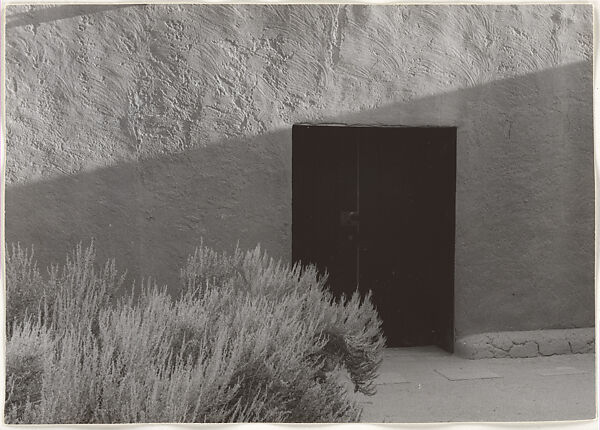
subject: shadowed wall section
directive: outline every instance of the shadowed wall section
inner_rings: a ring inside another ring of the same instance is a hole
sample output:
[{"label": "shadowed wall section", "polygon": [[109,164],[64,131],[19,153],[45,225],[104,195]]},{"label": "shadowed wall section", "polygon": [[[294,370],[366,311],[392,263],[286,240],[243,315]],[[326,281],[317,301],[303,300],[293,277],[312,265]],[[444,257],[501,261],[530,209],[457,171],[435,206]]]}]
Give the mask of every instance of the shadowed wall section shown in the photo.
[{"label": "shadowed wall section", "polygon": [[6,195],[6,241],[34,244],[40,263],[58,262],[76,242],[95,236],[100,258],[112,257],[135,278],[152,276],[176,289],[179,268],[201,239],[216,248],[251,247],[260,242],[272,255],[288,260],[291,252],[291,124],[298,122],[330,122],[380,125],[457,126],[456,329],[459,335],[490,331],[593,326],[594,320],[593,252],[594,206],[592,111],[591,6],[452,7],[444,6],[176,6],[129,6],[114,10],[70,11],[56,22],[45,18],[38,8],[9,7],[6,48],[7,144]]}]

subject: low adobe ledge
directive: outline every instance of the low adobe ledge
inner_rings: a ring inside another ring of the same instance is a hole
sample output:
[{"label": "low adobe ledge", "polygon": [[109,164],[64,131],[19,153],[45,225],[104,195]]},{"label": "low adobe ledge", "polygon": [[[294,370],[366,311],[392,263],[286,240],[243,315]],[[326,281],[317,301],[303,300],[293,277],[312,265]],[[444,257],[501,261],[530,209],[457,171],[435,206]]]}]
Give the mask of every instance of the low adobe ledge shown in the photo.
[{"label": "low adobe ledge", "polygon": [[468,359],[497,358],[520,358],[566,354],[590,353],[595,351],[595,327],[586,328],[551,330],[523,331],[495,332],[465,336],[456,340],[455,345],[455,354]]}]

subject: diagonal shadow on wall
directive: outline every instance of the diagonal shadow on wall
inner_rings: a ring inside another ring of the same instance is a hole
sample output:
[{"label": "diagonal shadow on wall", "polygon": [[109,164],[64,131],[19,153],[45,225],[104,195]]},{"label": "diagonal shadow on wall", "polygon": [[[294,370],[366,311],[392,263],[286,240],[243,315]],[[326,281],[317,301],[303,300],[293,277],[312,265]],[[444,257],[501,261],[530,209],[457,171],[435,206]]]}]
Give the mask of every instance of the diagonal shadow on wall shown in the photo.
[{"label": "diagonal shadow on wall", "polygon": [[126,4],[120,5],[54,5],[43,8],[37,8],[24,12],[19,12],[7,14],[6,19],[6,29],[30,25],[36,26],[42,23],[81,16],[134,6],[141,7],[145,5],[130,5]]},{"label": "diagonal shadow on wall", "polygon": [[[583,62],[391,105],[375,109],[323,118],[321,122],[352,123],[377,125],[458,126],[456,265],[456,334],[468,334],[472,326],[482,331],[547,328],[573,326],[591,326],[594,322],[594,242],[594,202],[591,63]],[[238,241],[243,249],[259,243],[273,255],[289,261],[291,247],[291,123],[288,128],[252,137],[211,142],[195,149],[44,181],[6,187],[6,241],[35,246],[37,258],[42,266],[63,260],[65,253],[80,241],[95,238],[100,259],[116,257],[119,267],[127,268],[130,280],[150,275],[176,292],[180,266],[201,240],[218,249],[232,249]]]}]

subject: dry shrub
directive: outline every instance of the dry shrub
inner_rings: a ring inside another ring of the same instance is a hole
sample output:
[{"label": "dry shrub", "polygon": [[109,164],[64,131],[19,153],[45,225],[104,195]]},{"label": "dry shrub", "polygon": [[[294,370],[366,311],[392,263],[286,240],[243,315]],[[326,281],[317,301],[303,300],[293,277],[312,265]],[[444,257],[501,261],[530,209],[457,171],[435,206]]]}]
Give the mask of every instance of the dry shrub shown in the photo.
[{"label": "dry shrub", "polygon": [[29,316],[38,314],[43,303],[44,297],[47,292],[45,288],[43,279],[40,273],[34,258],[34,251],[32,246],[31,250],[23,248],[18,244],[12,244],[10,248],[6,246],[5,264],[6,270],[6,329],[10,333],[15,322],[20,323],[24,322]]},{"label": "dry shrub", "polygon": [[120,423],[143,422],[338,422],[359,420],[360,410],[340,376],[348,374],[357,392],[371,394],[384,343],[377,314],[368,296],[363,298],[357,293],[350,298],[335,299],[325,287],[325,279],[319,276],[313,267],[286,266],[271,259],[257,248],[249,252],[236,251],[230,255],[217,253],[201,245],[181,271],[182,293],[175,299],[149,281],[144,282],[139,293],[117,300],[112,295],[123,283],[112,261],[96,270],[93,246],[84,249],[80,245],[68,259],[62,271],[52,268],[42,281],[28,252],[15,248],[17,254],[7,258],[7,287],[9,292],[29,288],[31,280],[36,281],[36,306],[13,303],[12,325],[7,344],[7,383],[6,420],[10,423]]},{"label": "dry shrub", "polygon": [[32,418],[32,405],[39,404],[41,397],[45,359],[50,350],[51,344],[51,337],[47,329],[38,323],[33,323],[30,318],[15,324],[10,337],[6,344],[6,405],[5,412],[8,422],[19,420],[23,417]]}]

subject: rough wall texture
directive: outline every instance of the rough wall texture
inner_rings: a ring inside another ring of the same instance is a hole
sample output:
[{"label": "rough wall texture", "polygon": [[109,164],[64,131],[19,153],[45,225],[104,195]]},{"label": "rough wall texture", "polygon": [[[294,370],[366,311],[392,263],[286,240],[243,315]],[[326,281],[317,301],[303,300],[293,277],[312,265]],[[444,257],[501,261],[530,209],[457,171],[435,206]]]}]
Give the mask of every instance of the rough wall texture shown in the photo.
[{"label": "rough wall texture", "polygon": [[493,358],[522,358],[568,354],[591,353],[595,351],[595,327],[583,328],[529,331],[518,331],[483,333],[458,338],[455,344],[455,353],[468,359]]},{"label": "rough wall texture", "polygon": [[77,241],[94,236],[102,257],[114,256],[135,277],[151,275],[174,286],[183,260],[201,239],[217,248],[250,247],[259,242],[274,255],[289,260],[291,247],[291,124],[298,122],[331,122],[400,125],[458,126],[456,266],[456,329],[458,335],[503,330],[584,327],[594,324],[592,73],[592,8],[584,5],[522,6],[367,6],[355,5],[265,6],[133,5],[88,7],[63,5],[9,7],[6,14],[6,99],[7,103],[6,240],[35,245],[41,263],[58,260]]}]

